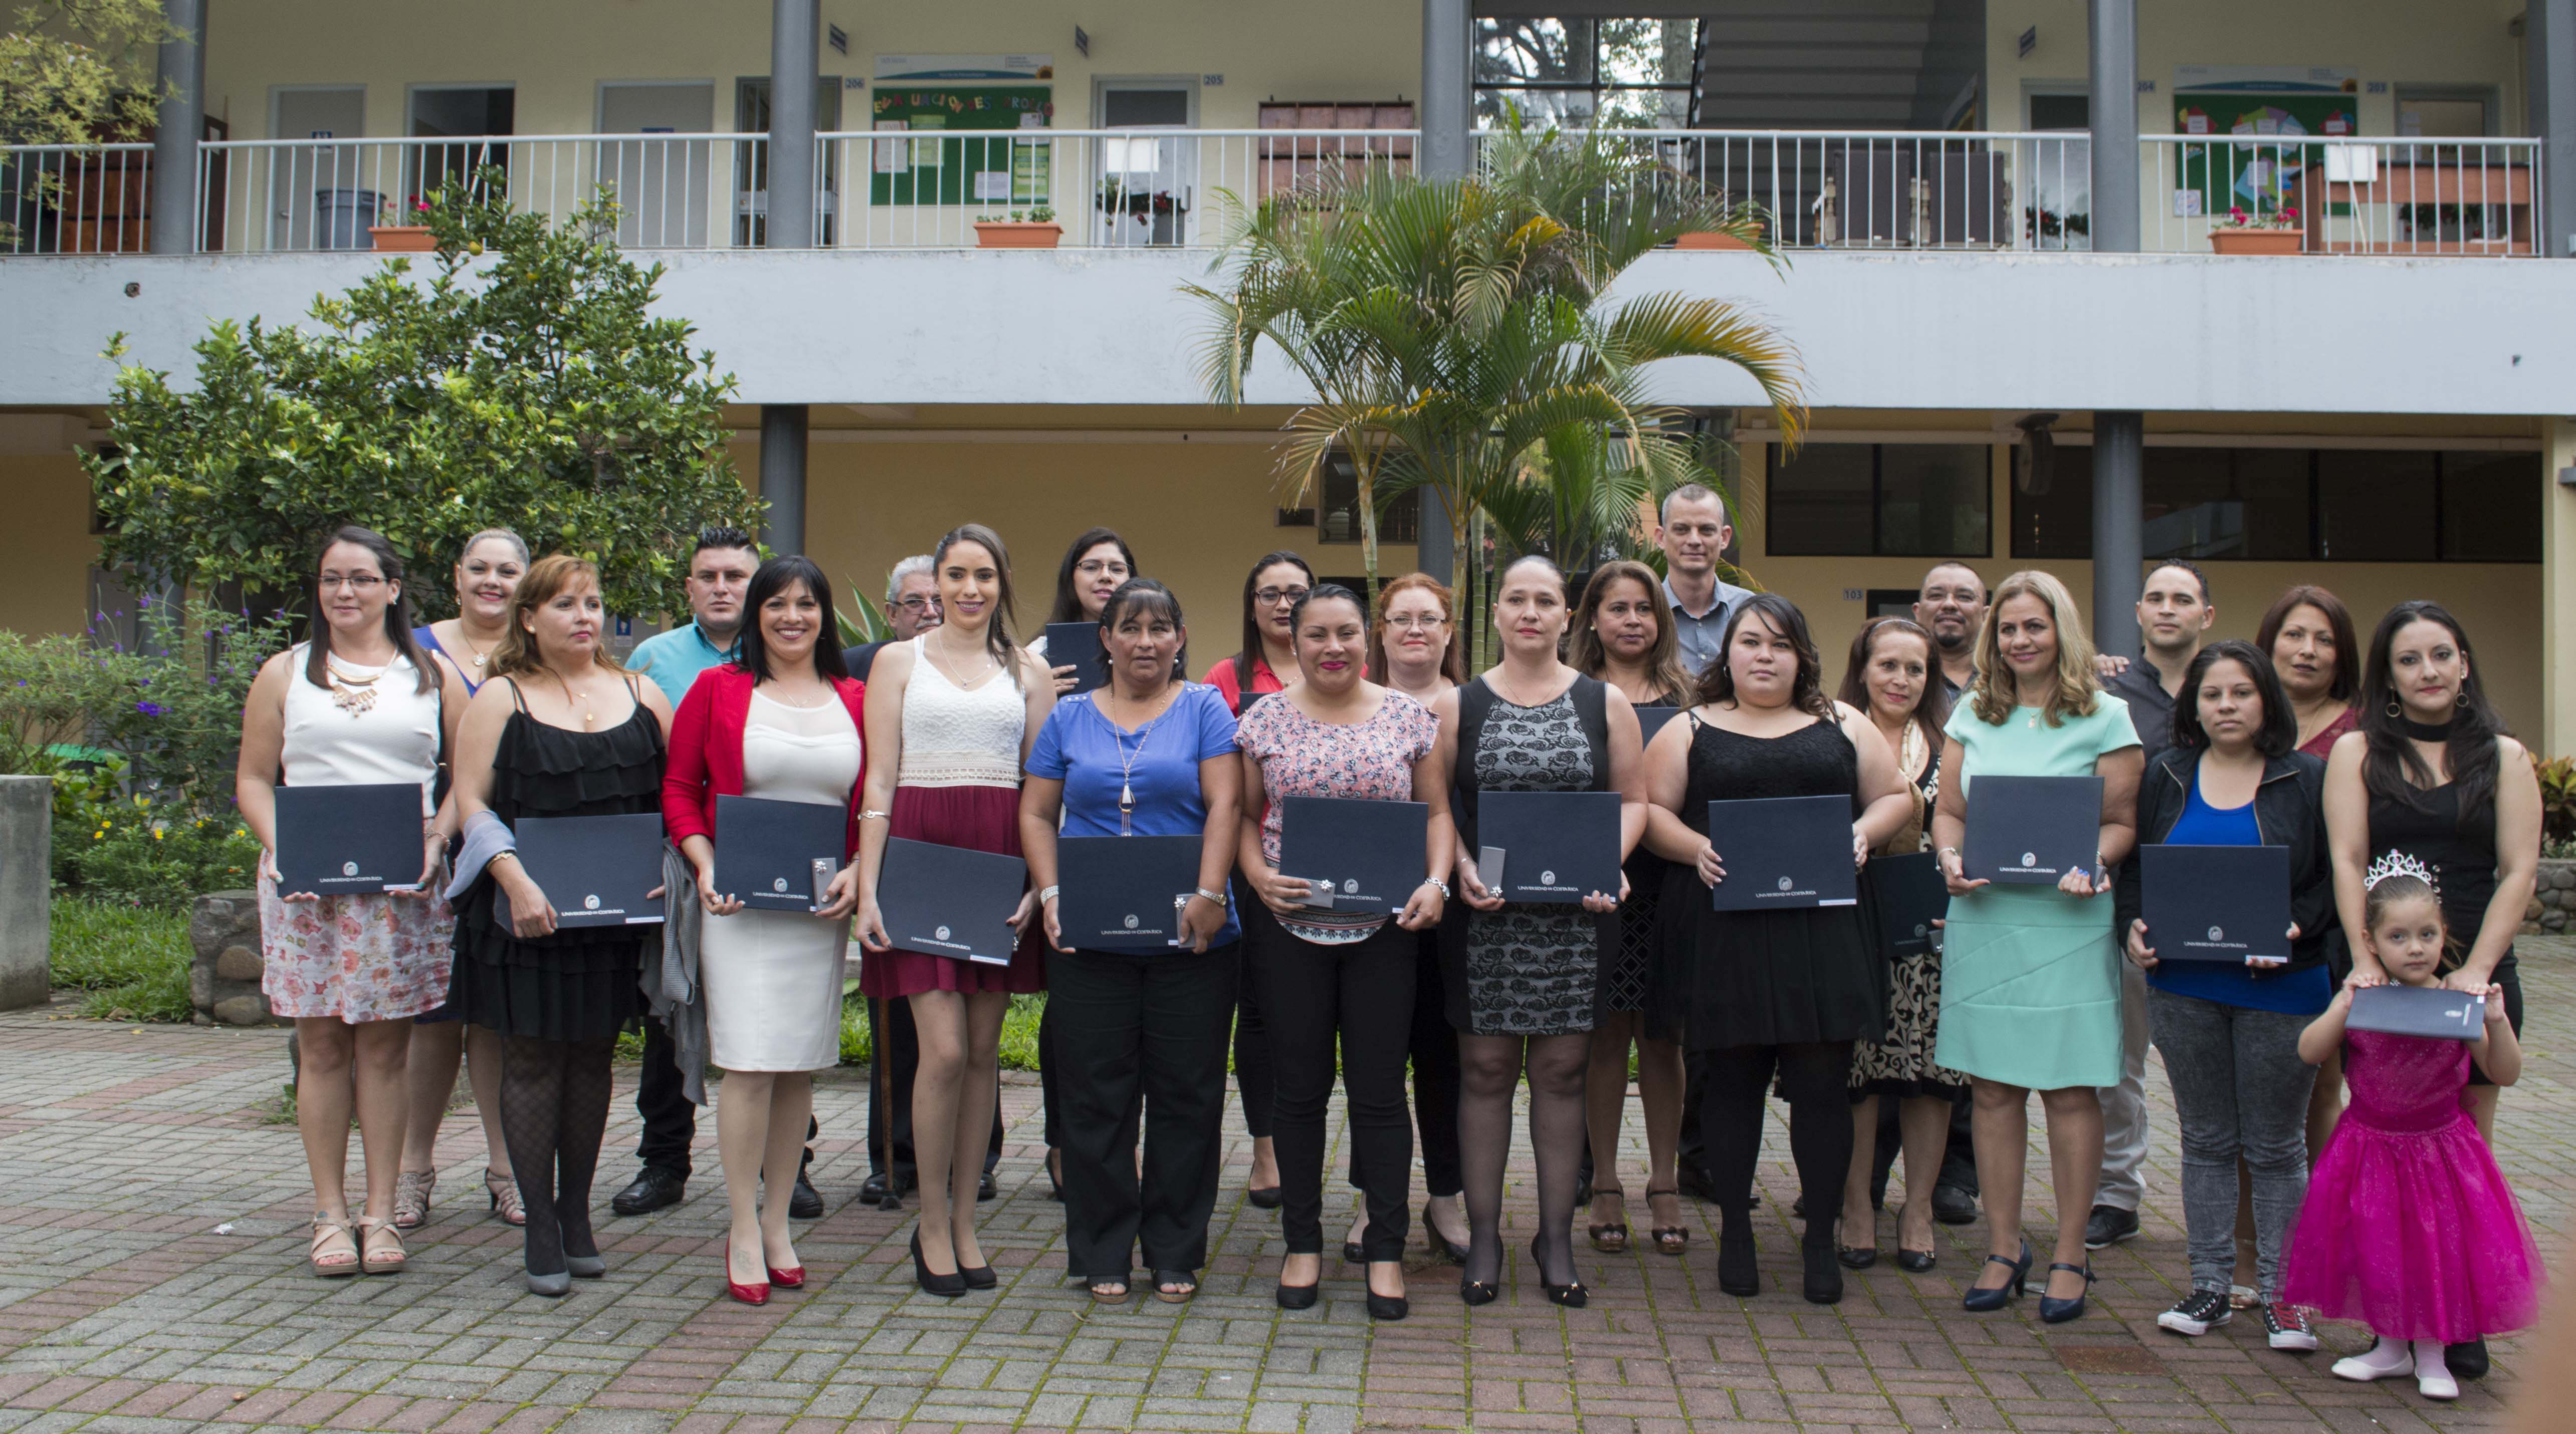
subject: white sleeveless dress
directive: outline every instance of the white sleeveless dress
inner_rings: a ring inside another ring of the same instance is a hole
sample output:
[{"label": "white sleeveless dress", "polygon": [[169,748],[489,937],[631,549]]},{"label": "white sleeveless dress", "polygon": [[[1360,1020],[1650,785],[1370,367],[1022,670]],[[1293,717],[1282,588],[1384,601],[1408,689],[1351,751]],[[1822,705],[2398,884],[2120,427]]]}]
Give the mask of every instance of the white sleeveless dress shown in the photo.
[{"label": "white sleeveless dress", "polygon": [[[444,1004],[452,961],[452,914],[435,881],[426,897],[359,892],[288,904],[280,899],[274,880],[263,872],[258,883],[262,925],[262,990],[273,1015],[290,1018],[336,1018],[349,1023],[419,1016]],[[289,686],[285,697],[281,765],[285,786],[311,786],[418,783],[424,817],[431,815],[441,722],[438,688],[420,692],[417,669],[399,653],[382,668],[331,658],[337,689],[318,688],[304,676],[310,644],[299,644],[289,652]],[[334,691],[362,694],[344,707]]]},{"label": "white sleeveless dress", "polygon": [[[848,922],[796,912],[748,909],[731,915],[704,918],[701,958],[712,1062],[727,1071],[803,1072],[839,1064],[843,968]],[[837,694],[813,709],[790,706],[755,690],[750,697],[744,745],[745,796],[847,808],[862,767],[862,738]]]}]

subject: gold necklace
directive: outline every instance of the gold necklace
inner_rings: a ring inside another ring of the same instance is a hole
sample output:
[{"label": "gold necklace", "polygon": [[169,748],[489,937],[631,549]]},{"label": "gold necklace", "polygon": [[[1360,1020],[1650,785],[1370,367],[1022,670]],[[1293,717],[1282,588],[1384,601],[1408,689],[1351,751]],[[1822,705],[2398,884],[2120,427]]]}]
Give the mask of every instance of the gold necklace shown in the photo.
[{"label": "gold necklace", "polygon": [[[924,641],[924,652],[930,656],[933,663],[952,684],[962,690],[969,689],[969,682],[957,676],[953,654],[943,659],[939,649],[942,645],[935,637]],[[996,665],[989,649],[979,644],[975,651],[981,660],[972,676],[979,681]]]},{"label": "gold necklace", "polygon": [[583,721],[587,729],[595,724],[596,715],[591,703],[591,699],[586,692],[577,692],[571,688],[568,681],[561,673],[548,669],[549,674],[555,676],[559,685],[566,693],[568,705],[577,696],[584,707]]},{"label": "gold necklace", "polygon": [[336,659],[326,657],[326,675],[330,682],[333,704],[354,718],[372,709],[378,698],[373,688],[385,674],[381,671],[363,680],[345,677],[339,670]]},{"label": "gold necklace", "polygon": [[460,620],[458,624],[457,634],[460,641],[467,647],[472,655],[472,666],[477,669],[483,668],[486,664],[488,654],[477,648],[470,638],[465,637],[464,626]]}]

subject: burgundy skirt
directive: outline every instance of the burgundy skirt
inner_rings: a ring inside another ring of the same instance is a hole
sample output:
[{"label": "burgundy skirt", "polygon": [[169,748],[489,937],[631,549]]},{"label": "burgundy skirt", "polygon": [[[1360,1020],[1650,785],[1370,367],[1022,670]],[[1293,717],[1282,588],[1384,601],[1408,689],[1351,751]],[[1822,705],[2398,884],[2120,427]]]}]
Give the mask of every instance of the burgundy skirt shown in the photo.
[{"label": "burgundy skirt", "polygon": [[[1015,856],[1021,855],[1017,789],[995,786],[897,787],[890,815],[891,837]],[[1045,989],[1044,939],[1039,921],[1032,920],[1007,967],[900,949],[862,954],[861,991],[870,998],[896,998],[931,991],[1032,993]]]}]

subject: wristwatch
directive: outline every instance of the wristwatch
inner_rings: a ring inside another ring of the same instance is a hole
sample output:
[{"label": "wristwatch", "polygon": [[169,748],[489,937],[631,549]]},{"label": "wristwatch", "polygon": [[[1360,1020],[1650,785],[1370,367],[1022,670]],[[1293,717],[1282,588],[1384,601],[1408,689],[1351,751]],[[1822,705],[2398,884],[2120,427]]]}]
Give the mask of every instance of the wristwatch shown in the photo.
[{"label": "wristwatch", "polygon": [[1229,906],[1229,898],[1225,891],[1211,891],[1203,887],[1194,888],[1195,895],[1218,905],[1221,909]]}]

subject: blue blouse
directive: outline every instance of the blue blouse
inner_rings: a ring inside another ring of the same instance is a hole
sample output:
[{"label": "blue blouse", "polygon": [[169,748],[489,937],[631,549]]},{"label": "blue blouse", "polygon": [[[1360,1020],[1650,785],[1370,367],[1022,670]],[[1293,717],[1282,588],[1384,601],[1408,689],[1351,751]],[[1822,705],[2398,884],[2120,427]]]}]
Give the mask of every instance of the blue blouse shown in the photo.
[{"label": "blue blouse", "polygon": [[[2320,1015],[2332,999],[2331,976],[2324,965],[2274,974],[2241,964],[2193,961],[2161,963],[2146,974],[2149,984],[2168,993],[2243,1008],[2298,1015]],[[2168,845],[2259,845],[2263,842],[2252,804],[2221,809],[2205,802],[2195,777],[2184,810],[2164,840]],[[2155,932],[2148,931],[2148,944],[2155,944]]]},{"label": "blue blouse", "polygon": [[[1216,687],[1186,682],[1165,713],[1134,732],[1114,726],[1089,694],[1058,701],[1043,724],[1025,765],[1030,775],[1064,783],[1061,836],[1201,836],[1208,817],[1198,771],[1201,761],[1237,752],[1236,721]],[[1134,809],[1123,834],[1118,806],[1122,783],[1132,785]],[[1236,941],[1241,932],[1230,906],[1223,926],[1210,945]]]}]

